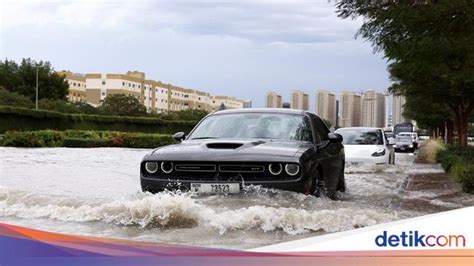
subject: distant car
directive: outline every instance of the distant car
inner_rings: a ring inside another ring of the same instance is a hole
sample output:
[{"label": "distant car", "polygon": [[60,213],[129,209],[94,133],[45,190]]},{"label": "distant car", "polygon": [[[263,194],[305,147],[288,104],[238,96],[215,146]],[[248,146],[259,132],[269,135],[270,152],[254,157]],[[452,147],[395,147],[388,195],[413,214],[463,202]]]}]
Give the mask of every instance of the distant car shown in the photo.
[{"label": "distant car", "polygon": [[402,132],[397,135],[399,136],[407,136],[411,137],[412,141],[413,148],[416,150],[418,148],[419,144],[419,138],[417,133],[415,132]]},{"label": "distant car", "polygon": [[405,151],[410,152],[414,152],[416,149],[414,145],[412,136],[404,134],[400,134],[396,136],[396,138],[394,148],[395,152]]},{"label": "distant car", "polygon": [[318,195],[322,192],[326,192],[328,197],[336,199],[336,191],[345,191],[344,166],[344,149],[341,135],[330,132],[322,120],[314,114],[305,111],[286,109],[255,109],[220,110],[202,119],[189,135],[182,132],[175,133],[174,138],[180,143],[159,148],[144,157],[140,165],[141,185],[143,191],[158,192],[167,189],[178,189],[201,193],[237,193],[246,185],[255,185]]},{"label": "distant car", "polygon": [[340,128],[334,132],[343,136],[343,143],[345,148],[346,162],[353,165],[364,164],[395,164],[395,153],[393,147],[393,142],[389,142],[385,135],[385,132],[380,128],[352,127],[347,128]]}]

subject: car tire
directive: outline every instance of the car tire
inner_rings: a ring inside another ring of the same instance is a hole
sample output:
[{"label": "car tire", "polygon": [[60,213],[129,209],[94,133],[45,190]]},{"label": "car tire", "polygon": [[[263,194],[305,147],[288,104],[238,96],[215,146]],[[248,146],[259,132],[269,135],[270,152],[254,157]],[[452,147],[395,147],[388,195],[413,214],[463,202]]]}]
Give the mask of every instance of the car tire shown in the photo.
[{"label": "car tire", "polygon": [[345,190],[345,182],[344,178],[339,178],[337,185],[333,188],[329,188],[323,178],[319,178],[316,183],[315,190],[313,195],[316,197],[321,197],[322,195],[326,195],[329,199],[334,200],[339,200],[340,198],[337,192],[340,187],[338,186],[341,186],[341,190],[338,191],[344,192]]},{"label": "car tire", "polygon": [[336,190],[337,191],[344,192],[346,191],[345,174],[345,161],[343,161],[343,165],[341,171],[338,183]]},{"label": "car tire", "polygon": [[316,192],[319,180],[319,173],[316,171],[315,175],[312,177],[308,178],[308,179],[305,183],[303,188],[302,191],[305,195],[316,195]]}]

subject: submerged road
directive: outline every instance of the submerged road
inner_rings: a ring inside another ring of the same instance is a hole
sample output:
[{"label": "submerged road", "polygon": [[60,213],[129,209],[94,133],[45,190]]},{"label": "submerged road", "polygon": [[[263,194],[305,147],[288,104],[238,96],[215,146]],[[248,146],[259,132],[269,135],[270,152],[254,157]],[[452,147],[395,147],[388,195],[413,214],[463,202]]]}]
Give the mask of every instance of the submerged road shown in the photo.
[{"label": "submerged road", "polygon": [[[345,172],[348,190],[339,202],[290,192],[251,187],[236,195],[195,195],[188,193],[161,193],[154,195],[142,193],[139,186],[139,164],[142,158],[150,150],[107,148],[86,149],[54,148],[43,148],[29,149],[0,147],[0,222],[35,228],[48,231],[158,242],[229,248],[252,248],[302,238],[377,224],[463,206],[462,202],[453,201],[445,202],[437,197],[436,192],[405,191],[408,174],[417,172],[432,173],[443,171],[436,165],[413,165],[414,155],[397,153],[396,165],[348,167]],[[439,209],[402,204],[408,199],[424,199],[429,196]],[[472,196],[461,195],[460,201]]]}]

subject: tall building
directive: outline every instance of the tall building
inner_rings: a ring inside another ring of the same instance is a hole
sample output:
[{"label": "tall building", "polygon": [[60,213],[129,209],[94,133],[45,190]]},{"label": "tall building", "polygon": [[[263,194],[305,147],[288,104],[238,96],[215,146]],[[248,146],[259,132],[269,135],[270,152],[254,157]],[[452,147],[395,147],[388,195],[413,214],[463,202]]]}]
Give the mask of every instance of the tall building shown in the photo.
[{"label": "tall building", "polygon": [[410,121],[404,117],[403,114],[404,109],[404,105],[406,101],[405,97],[401,95],[397,95],[396,94],[392,95],[392,126],[402,123]]},{"label": "tall building", "polygon": [[247,99],[248,100],[244,100],[243,104],[243,108],[252,108],[252,101]]},{"label": "tall building", "polygon": [[385,95],[381,93],[378,93],[372,90],[368,90],[362,94],[361,100],[362,110],[361,117],[362,115],[362,126],[367,127],[378,127],[383,128],[385,125]]},{"label": "tall building", "polygon": [[358,127],[362,125],[361,116],[361,96],[356,93],[347,91],[343,91],[340,97],[341,104],[340,105],[341,110],[340,127]]},{"label": "tall building", "polygon": [[137,71],[129,71],[125,74],[106,74],[90,73],[85,75],[73,74],[72,72],[62,71],[68,83],[70,92],[68,97],[70,101],[85,101],[95,106],[100,105],[102,100],[109,95],[116,94],[123,94],[136,97],[146,108],[148,112],[154,112],[159,113],[171,111],[178,111],[190,109],[199,110],[203,110],[209,112],[217,110],[220,104],[224,103],[227,109],[242,108],[244,101],[234,97],[224,96],[211,96],[209,93],[193,89],[184,88],[154,80],[149,80],[145,79],[145,73]]},{"label": "tall building", "polygon": [[67,99],[72,102],[81,102],[86,101],[86,79],[84,75],[82,74],[75,73],[68,71],[60,71],[62,72],[58,72],[58,74],[63,75],[67,81],[69,86],[69,92],[67,96]]},{"label": "tall building", "polygon": [[336,126],[337,118],[336,119],[337,113],[336,98],[335,94],[325,90],[319,90],[317,91],[316,100],[316,112],[318,116],[322,118],[330,121],[333,126]]},{"label": "tall building", "polygon": [[291,93],[291,108],[294,109],[305,110],[309,110],[309,95],[306,93],[302,91],[298,90],[293,90]]},{"label": "tall building", "polygon": [[265,103],[265,107],[268,108],[281,108],[282,106],[282,99],[281,95],[273,91],[267,91],[266,94]]}]

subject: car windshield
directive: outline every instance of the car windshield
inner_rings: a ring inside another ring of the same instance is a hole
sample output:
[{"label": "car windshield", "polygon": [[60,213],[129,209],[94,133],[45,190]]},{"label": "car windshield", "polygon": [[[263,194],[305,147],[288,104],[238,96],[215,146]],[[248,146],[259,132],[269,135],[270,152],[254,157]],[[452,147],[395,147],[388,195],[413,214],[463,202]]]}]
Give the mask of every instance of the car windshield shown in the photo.
[{"label": "car windshield", "polygon": [[302,115],[284,114],[250,113],[237,113],[233,114],[223,114],[211,115],[204,119],[192,133],[188,139],[224,138],[246,139],[251,138],[274,139],[285,140],[312,141],[312,135],[311,126],[308,118]]},{"label": "car windshield", "polygon": [[350,145],[384,145],[382,132],[381,130],[361,129],[342,129],[335,132],[343,136],[343,144]]}]

